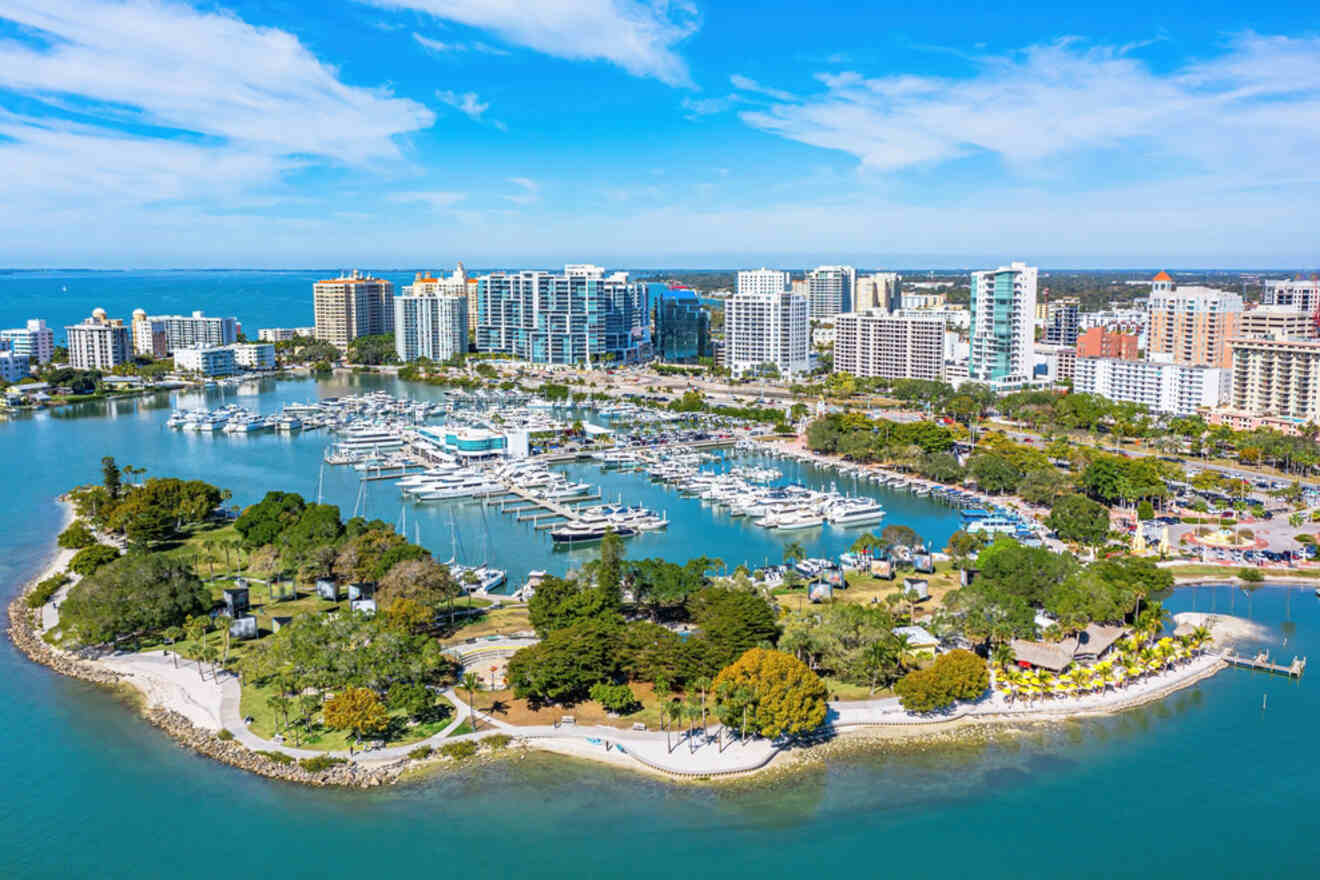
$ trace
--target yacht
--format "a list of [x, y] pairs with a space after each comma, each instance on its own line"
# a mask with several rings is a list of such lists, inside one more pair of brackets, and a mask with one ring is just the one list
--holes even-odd
[[622, 537], [631, 537], [637, 533], [635, 528], [625, 525], [616, 525], [609, 523], [603, 525], [581, 522], [569, 522], [550, 530], [551, 539], [557, 544], [565, 544], [582, 543], [601, 540], [609, 530]]
[[826, 510], [826, 516], [832, 524], [841, 525], [856, 525], [876, 523], [883, 519], [886, 513], [883, 507], [877, 502], [862, 498], [841, 501], [831, 505]]
[[817, 527], [823, 524], [824, 518], [819, 514], [806, 508], [781, 517], [775, 527], [780, 530], [796, 530]]

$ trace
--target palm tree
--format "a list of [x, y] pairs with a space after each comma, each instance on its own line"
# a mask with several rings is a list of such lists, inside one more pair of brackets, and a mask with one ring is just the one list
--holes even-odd
[[479, 678], [477, 674], [473, 672], [466, 672], [463, 676], [461, 683], [464, 689], [468, 692], [470, 713], [473, 731], [479, 726], [474, 704], [474, 692], [479, 688], [480, 684]]
[[267, 705], [272, 711], [281, 714], [283, 721], [282, 730], [288, 727], [288, 712], [292, 702], [289, 697], [282, 693], [276, 693], [267, 698]]
[[785, 547], [783, 558], [785, 564], [792, 565], [805, 558], [805, 551], [800, 541], [794, 540]]
[[700, 699], [693, 695], [688, 696], [683, 705], [683, 712], [687, 722], [687, 729], [690, 755], [695, 752], [695, 745], [693, 733], [693, 727], [695, 722], [702, 717], [702, 708]]
[[202, 676], [202, 656], [204, 649], [206, 633], [210, 623], [209, 618], [203, 617], [190, 617], [185, 620], [184, 629], [189, 639], [198, 644], [197, 660], [199, 676]]
[[707, 696], [711, 681], [708, 677], [703, 676], [693, 680], [693, 687], [700, 691], [701, 718], [703, 737], [706, 735], [707, 720]]
[[218, 614], [215, 619], [216, 627], [223, 633], [223, 657], [222, 662], [228, 662], [231, 636], [230, 627], [234, 619], [225, 614]]
[[[162, 633], [162, 637], [172, 646], [184, 636], [183, 628], [176, 626], [172, 626], [165, 629]], [[178, 650], [170, 652], [173, 658], [174, 667], [177, 668], [178, 664]]]
[[[677, 700], [671, 700], [664, 708], [663, 713], [668, 717], [670, 724], [670, 729], [672, 729], [674, 724], [683, 719], [685, 714], [682, 704]], [[672, 754], [672, 746], [669, 746], [669, 730], [667, 730], [667, 746]]]
[[897, 651], [894, 641], [890, 639], [877, 639], [865, 648], [865, 663], [871, 674], [870, 695], [874, 695], [878, 685], [878, 681], [882, 671], [898, 666], [898, 658]]

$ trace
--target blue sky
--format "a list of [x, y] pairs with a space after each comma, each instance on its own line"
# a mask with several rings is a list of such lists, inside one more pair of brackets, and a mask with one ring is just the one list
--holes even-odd
[[737, 3], [649, 0], [344, 0], [192, 3], [169, 0], [0, 0], [0, 266], [241, 267], [517, 265], [583, 261], [635, 266], [803, 265], [844, 259], [863, 265], [965, 265], [1014, 258], [1056, 266], [1263, 266], [1309, 269], [1320, 263], [1320, 28], [1310, 5], [1201, 2], [1089, 4], [1076, 10], [1043, 3]]

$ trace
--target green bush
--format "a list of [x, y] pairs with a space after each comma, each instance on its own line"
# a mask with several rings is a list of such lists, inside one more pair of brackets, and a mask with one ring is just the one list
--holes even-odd
[[1148, 521], [1154, 519], [1155, 514], [1153, 506], [1149, 500], [1143, 500], [1138, 504], [1137, 513], [1138, 519], [1142, 521]]
[[29, 608], [39, 608], [49, 602], [56, 592], [62, 587], [69, 582], [70, 578], [65, 573], [58, 573], [53, 576], [40, 581], [32, 591], [26, 596], [26, 603]]
[[295, 759], [291, 756], [285, 753], [276, 751], [257, 751], [258, 754], [278, 764], [292, 764]]
[[68, 568], [71, 571], [83, 576], [90, 575], [102, 566], [118, 558], [119, 554], [118, 550], [108, 545], [100, 544], [94, 544], [77, 552], [70, 561]]
[[509, 745], [513, 738], [510, 734], [496, 734], [485, 738], [480, 741], [482, 747], [492, 751], [503, 750]]
[[60, 548], [77, 550], [92, 546], [97, 543], [95, 536], [82, 521], [75, 520], [58, 536], [57, 543]]
[[321, 772], [329, 769], [334, 766], [347, 763], [347, 759], [334, 757], [327, 755], [318, 755], [310, 758], [305, 758], [298, 761], [300, 767], [308, 772], [315, 773]]
[[462, 741], [447, 743], [440, 748], [441, 754], [456, 760], [462, 760], [470, 758], [476, 755], [478, 747], [476, 743], [470, 740], [464, 740]]
[[1239, 569], [1238, 577], [1244, 581], [1250, 583], [1259, 583], [1264, 581], [1264, 575], [1259, 569], [1255, 568], [1244, 567]]
[[969, 700], [979, 698], [989, 686], [989, 672], [984, 660], [971, 652], [959, 649], [939, 656], [931, 666], [909, 673], [895, 685], [894, 689], [903, 707], [911, 712], [925, 713], [950, 707], [958, 700]]
[[629, 714], [640, 708], [640, 704], [631, 690], [626, 684], [615, 685], [603, 683], [598, 683], [590, 687], [589, 695], [592, 700], [598, 702], [609, 712], [620, 714]]
[[408, 758], [415, 760], [424, 760], [430, 757], [435, 750], [431, 745], [424, 745], [413, 749], [408, 754]]
[[217, 738], [222, 741], [230, 741], [234, 739], [234, 735], [227, 729], [222, 728], [217, 733]]

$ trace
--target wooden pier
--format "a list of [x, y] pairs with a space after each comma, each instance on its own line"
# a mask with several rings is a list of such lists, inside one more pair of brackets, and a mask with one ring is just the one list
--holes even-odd
[[1232, 665], [1240, 667], [1300, 678], [1306, 668], [1307, 658], [1294, 657], [1291, 663], [1287, 665], [1274, 663], [1270, 659], [1268, 651], [1263, 651], [1252, 657], [1246, 657], [1231, 653], [1224, 656], [1225, 661]]

